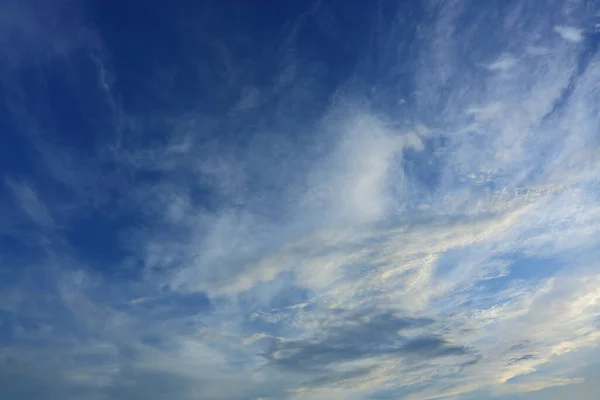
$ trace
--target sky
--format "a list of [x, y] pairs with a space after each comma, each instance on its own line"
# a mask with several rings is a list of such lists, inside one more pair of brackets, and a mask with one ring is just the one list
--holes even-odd
[[600, 4], [591, 0], [421, 0], [219, 1], [3, 0], [0, 13], [0, 399], [95, 400], [165, 399], [186, 400], [376, 400], [401, 399], [594, 400], [600, 392], [600, 87]]

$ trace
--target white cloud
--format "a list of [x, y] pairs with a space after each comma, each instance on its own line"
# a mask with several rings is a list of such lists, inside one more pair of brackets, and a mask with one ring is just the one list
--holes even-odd
[[13, 181], [11, 178], [6, 179], [6, 184], [12, 193], [14, 200], [19, 208], [33, 221], [38, 224], [45, 227], [52, 227], [54, 224], [54, 220], [47, 207], [39, 198], [37, 193], [33, 187], [27, 184]]
[[571, 42], [578, 43], [583, 42], [583, 30], [579, 29], [575, 27], [558, 25], [560, 26], [554, 27], [554, 31], [560, 35], [564, 39]]
[[533, 391], [537, 391], [542, 389], [568, 385], [579, 384], [585, 381], [581, 378], [559, 378], [555, 379], [541, 380], [518, 384], [513, 385], [508, 391], [512, 391], [520, 393], [525, 393]]
[[494, 71], [500, 71], [504, 72], [509, 70], [513, 68], [517, 64], [518, 60], [513, 57], [509, 55], [504, 55], [497, 60], [490, 64], [486, 66], [489, 70]]

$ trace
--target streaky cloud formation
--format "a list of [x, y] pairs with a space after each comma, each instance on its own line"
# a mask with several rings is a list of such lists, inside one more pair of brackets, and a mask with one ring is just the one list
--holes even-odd
[[0, 399], [262, 399], [597, 399], [600, 328], [600, 132], [599, 5], [589, 1], [436, 1], [201, 2], [182, 4], [58, 0], [54, 3], [9, 0], [0, 5], [0, 89], [2, 94], [0, 156]]

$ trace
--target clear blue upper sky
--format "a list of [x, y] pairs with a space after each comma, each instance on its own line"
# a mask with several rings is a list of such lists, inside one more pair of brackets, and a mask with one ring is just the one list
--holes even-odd
[[4, 0], [0, 10], [0, 399], [98, 400], [153, 399], [197, 400], [406, 399], [593, 400], [598, 399], [600, 323], [600, 54], [600, 9], [596, 2], [580, 0], [266, 1], [146, 1]]

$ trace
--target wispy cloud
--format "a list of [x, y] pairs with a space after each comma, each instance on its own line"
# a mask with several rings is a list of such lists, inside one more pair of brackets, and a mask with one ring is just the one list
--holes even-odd
[[14, 198], [16, 205], [35, 223], [45, 227], [52, 227], [54, 224], [54, 220], [45, 204], [42, 203], [39, 198], [36, 191], [29, 184], [16, 182], [9, 178], [7, 178], [6, 183]]
[[583, 34], [582, 30], [574, 27], [564, 26], [556, 26], [554, 29], [556, 33], [557, 33], [564, 39], [571, 42], [578, 43], [583, 40]]
[[[377, 10], [353, 9], [361, 24], [318, 2], [292, 13], [277, 35], [263, 34], [260, 49], [241, 27], [220, 34], [218, 45], [206, 45], [202, 35], [217, 35], [221, 28], [200, 24], [188, 15], [210, 15], [218, 22], [234, 18], [214, 7], [174, 12], [173, 21], [191, 31], [183, 35], [166, 23], [164, 28], [184, 50], [164, 56], [160, 46], [135, 50], [148, 59], [134, 76], [118, 59], [121, 49], [112, 36], [81, 16], [74, 25], [35, 25], [71, 42], [67, 51], [32, 59], [47, 39], [14, 21], [2, 29], [21, 33], [28, 46], [1, 45], [11, 51], [3, 66], [15, 80], [3, 89], [11, 100], [11, 117], [36, 163], [27, 172], [6, 170], [4, 184], [11, 225], [28, 229], [0, 229], [3, 256], [0, 272], [0, 396], [60, 399], [90, 398], [261, 399], [466, 398], [473, 395], [527, 395], [546, 388], [575, 387], [586, 382], [580, 372], [599, 342], [600, 291], [598, 177], [600, 154], [597, 133], [600, 73], [596, 50], [585, 35], [585, 2], [538, 4], [516, 2], [492, 12], [484, 5], [454, 1], [414, 3], [418, 28], [406, 20], [407, 10], [379, 4]], [[50, 108], [50, 81], [82, 107], [69, 118]], [[80, 115], [96, 122], [86, 140], [69, 131]], [[13, 4], [26, 21], [38, 21], [46, 11]], [[30, 85], [15, 77], [29, 67], [46, 78]], [[195, 80], [218, 91], [195, 92]], [[360, 27], [369, 41], [348, 36]], [[152, 25], [164, 20], [149, 12]]]

